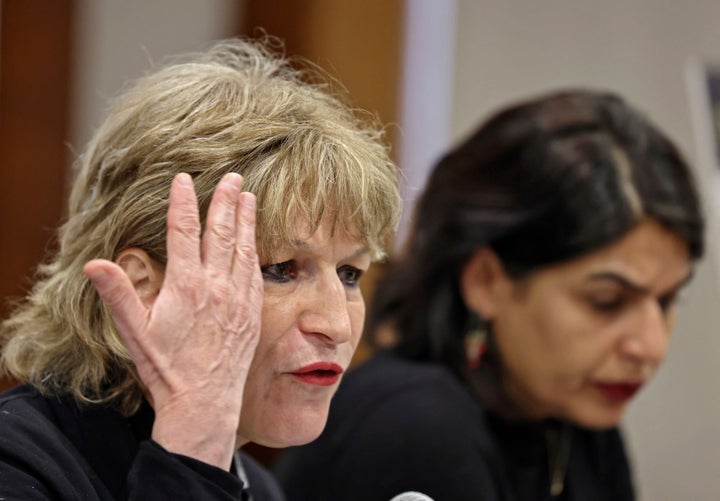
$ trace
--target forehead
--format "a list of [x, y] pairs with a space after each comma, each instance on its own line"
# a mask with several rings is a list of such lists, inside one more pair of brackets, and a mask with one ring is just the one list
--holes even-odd
[[565, 278], [569, 280], [583, 280], [595, 274], [608, 273], [615, 273], [642, 287], [662, 289], [675, 286], [682, 282], [691, 274], [691, 262], [688, 245], [681, 237], [663, 227], [658, 223], [649, 219], [643, 221], [620, 239], [595, 251], [575, 259], [544, 269], [542, 274], [557, 278]]
[[366, 242], [361, 238], [360, 233], [352, 226], [348, 227], [337, 222], [326, 216], [317, 224], [311, 224], [306, 218], [297, 218], [290, 234], [272, 240], [266, 244], [268, 248], [260, 253], [261, 260], [273, 260], [288, 256], [289, 253], [303, 252], [308, 253], [326, 253], [350, 255], [359, 257], [370, 252]]

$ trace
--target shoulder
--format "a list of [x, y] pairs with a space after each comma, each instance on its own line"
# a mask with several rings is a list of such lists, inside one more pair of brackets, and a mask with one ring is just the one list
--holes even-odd
[[594, 462], [601, 463], [606, 463], [607, 459], [621, 460], [625, 461], [626, 456], [623, 436], [621, 431], [618, 427], [605, 430], [590, 430], [582, 428], [576, 428], [574, 441], [576, 449]]
[[[585, 492], [587, 499], [593, 499], [599, 492], [603, 492], [605, 499], [631, 500], [635, 498], [631, 467], [626, 453], [621, 430], [617, 428], [599, 431], [577, 428], [574, 433], [573, 444], [568, 472], [568, 482], [576, 492]], [[593, 485], [594, 495], [587, 491]]]
[[82, 498], [91, 493], [96, 496], [99, 483], [74, 446], [63, 433], [50, 401], [30, 386], [22, 385], [0, 395], [0, 475], [3, 479], [3, 485], [0, 489], [0, 498], [4, 495], [10, 499], [20, 499], [27, 495], [51, 497], [51, 493], [66, 495], [70, 498]]
[[34, 401], [36, 406], [38, 402], [42, 400], [41, 394], [33, 387], [27, 384], [21, 384], [0, 393], [0, 409], [7, 409], [11, 407], [19, 406], [20, 407], [33, 406]]
[[28, 385], [21, 385], [0, 394], [0, 435], [6, 439], [1, 442], [3, 446], [7, 446], [9, 437], [13, 437], [13, 442], [21, 439], [31, 441], [39, 434], [45, 438], [55, 430], [54, 418], [51, 406], [45, 397], [32, 387]]
[[375, 414], [382, 416], [385, 414], [396, 415], [398, 410], [412, 408], [431, 411], [429, 416], [447, 417], [446, 414], [459, 415], [457, 414], [480, 416], [482, 409], [463, 384], [446, 368], [439, 364], [407, 360], [388, 352], [379, 354], [349, 373], [341, 385], [331, 405], [331, 420], [334, 414], [343, 414], [343, 420], [347, 420], [347, 414], [353, 414], [353, 410], [362, 409], [355, 420], [365, 422]]
[[391, 353], [381, 353], [349, 373], [332, 401], [327, 425], [321, 439], [327, 439], [344, 448], [350, 443], [390, 439], [391, 443], [417, 443], [420, 437], [425, 451], [434, 443], [446, 444], [455, 440], [465, 440], [472, 430], [480, 431], [484, 422], [484, 411], [465, 386], [446, 368], [438, 364], [405, 360]]
[[[492, 439], [486, 426], [483, 409], [460, 382], [445, 368], [436, 364], [407, 361], [387, 352], [376, 356], [347, 375], [332, 403], [327, 425], [322, 435], [314, 443], [286, 451], [276, 465], [276, 471], [288, 494], [303, 493], [298, 499], [381, 499], [389, 499], [400, 492], [416, 490], [432, 496], [440, 494], [453, 499], [470, 499], [479, 492], [488, 492], [488, 499], [492, 499], [494, 469]], [[333, 480], [320, 482], [320, 472], [326, 472]]]

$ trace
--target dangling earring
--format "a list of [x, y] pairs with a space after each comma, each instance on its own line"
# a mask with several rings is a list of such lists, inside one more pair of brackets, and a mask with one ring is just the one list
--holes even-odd
[[468, 328], [464, 337], [465, 353], [469, 369], [474, 370], [480, 367], [483, 357], [487, 351], [487, 324], [476, 314], [470, 311], [470, 317], [468, 323]]

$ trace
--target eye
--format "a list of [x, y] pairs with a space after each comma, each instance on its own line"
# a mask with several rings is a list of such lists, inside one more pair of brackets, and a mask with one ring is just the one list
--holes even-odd
[[349, 287], [358, 287], [360, 278], [364, 272], [356, 267], [347, 265], [349, 266], [343, 266], [337, 270], [338, 276], [343, 284]]
[[605, 313], [612, 313], [621, 309], [623, 302], [620, 300], [616, 300], [612, 301], [593, 301], [592, 304], [593, 308], [600, 312]]
[[678, 298], [678, 294], [675, 290], [674, 292], [667, 294], [663, 296], [659, 297], [657, 301], [659, 305], [663, 312], [667, 313], [676, 303]]
[[263, 266], [261, 265], [262, 279], [278, 283], [286, 283], [296, 278], [298, 273], [297, 270], [297, 263], [293, 260]]
[[591, 296], [588, 300], [592, 308], [598, 312], [607, 314], [616, 312], [622, 309], [626, 302], [626, 298], [621, 294], [602, 294], [604, 295]]

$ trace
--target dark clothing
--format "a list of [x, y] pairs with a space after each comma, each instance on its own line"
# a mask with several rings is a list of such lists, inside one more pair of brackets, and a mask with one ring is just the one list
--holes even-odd
[[[628, 463], [619, 430], [591, 431], [555, 422], [539, 423], [511, 422], [487, 411], [448, 370], [437, 364], [410, 362], [390, 353], [381, 353], [348, 374], [332, 402], [327, 426], [319, 439], [306, 446], [287, 449], [276, 464], [276, 473], [291, 501], [342, 500], [387, 501], [401, 492], [414, 491], [423, 493], [438, 501], [487, 500], [538, 501], [554, 499], [592, 501], [629, 500], [634, 498]], [[558, 471], [566, 471], [563, 493], [554, 498], [550, 494], [550, 473], [546, 433], [564, 431], [570, 438], [569, 454]]]
[[115, 411], [98, 407], [80, 409], [72, 399], [45, 398], [29, 385], [22, 385], [0, 395], [0, 499], [10, 501], [23, 500], [105, 500], [128, 499], [157, 500], [248, 500], [251, 494], [254, 501], [282, 500], [283, 496], [272, 476], [247, 456], [242, 456], [242, 466], [250, 484], [249, 490], [237, 475], [188, 457], [168, 452], [150, 438], [154, 414], [147, 403], [133, 417], [125, 418]]

